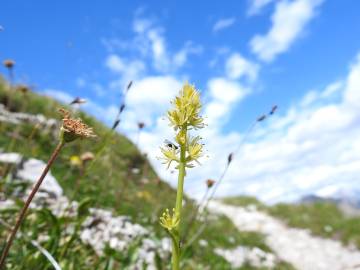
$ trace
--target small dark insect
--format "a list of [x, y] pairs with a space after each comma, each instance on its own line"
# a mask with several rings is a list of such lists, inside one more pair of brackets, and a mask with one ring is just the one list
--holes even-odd
[[164, 142], [168, 148], [174, 148], [176, 151], [179, 147], [170, 141], [169, 140], [165, 140]]
[[260, 122], [266, 119], [266, 115], [262, 115], [256, 119], [258, 120], [256, 121]]
[[278, 108], [278, 106], [276, 105], [274, 105], [271, 110], [269, 114], [272, 115], [275, 113]]

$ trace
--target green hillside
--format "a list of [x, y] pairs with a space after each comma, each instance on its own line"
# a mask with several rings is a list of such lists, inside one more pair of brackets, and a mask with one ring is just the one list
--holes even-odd
[[360, 249], [360, 216], [350, 216], [343, 212], [335, 203], [328, 201], [318, 201], [306, 203], [289, 204], [285, 203], [279, 203], [269, 207], [253, 197], [245, 196], [237, 196], [223, 199], [223, 202], [232, 205], [241, 206], [245, 207], [251, 205], [257, 206], [256, 208], [282, 220], [291, 227], [294, 227], [308, 229], [315, 235], [340, 241], [346, 245], [353, 245]]
[[[21, 235], [16, 239], [7, 262], [9, 269], [53, 269], [52, 265], [30, 241], [34, 239], [46, 238], [41, 244], [59, 263], [62, 269], [127, 269], [136, 259], [138, 246], [135, 240], [131, 246], [126, 247], [126, 252], [119, 252], [107, 246], [103, 255], [97, 254], [92, 247], [81, 241], [80, 234], [83, 222], [89, 215], [89, 209], [93, 207], [110, 210], [114, 216], [129, 216], [132, 222], [142, 225], [151, 232], [150, 237], [156, 241], [167, 236], [158, 223], [158, 218], [164, 209], [173, 207], [175, 195], [175, 191], [158, 177], [144, 155], [124, 136], [114, 132], [92, 117], [79, 110], [76, 115], [93, 128], [98, 137], [92, 140], [77, 141], [67, 144], [50, 170], [63, 189], [66, 197], [79, 203], [77, 211], [72, 217], [55, 217], [48, 208], [32, 209], [21, 229]], [[214, 252], [215, 247], [230, 249], [239, 246], [258, 247], [266, 251], [271, 251], [264, 242], [262, 235], [255, 233], [239, 232], [225, 216], [212, 217], [201, 235], [187, 247], [183, 255], [183, 269], [215, 269], [233, 269], [225, 260]], [[17, 152], [28, 158], [35, 158], [46, 162], [57, 143], [57, 134], [28, 123], [16, 125], [0, 121], [0, 152]], [[25, 112], [31, 114], [41, 114], [48, 118], [61, 119], [57, 109], [61, 107], [70, 108], [52, 99], [30, 91], [23, 93], [19, 87], [10, 88], [5, 80], [0, 79], [0, 103], [5, 105], [11, 112]], [[26, 184], [10, 177], [13, 168], [0, 163], [0, 200], [10, 199], [15, 201], [16, 205], [0, 208], [0, 234], [1, 246], [5, 241], [6, 237], [23, 202], [18, 199], [19, 190], [25, 191]], [[94, 159], [81, 168], [75, 163], [84, 152], [90, 152], [96, 155]], [[184, 210], [186, 227], [194, 210], [195, 203], [187, 198]], [[169, 258], [164, 259], [156, 255], [156, 269], [169, 269]], [[186, 238], [188, 241], [200, 229], [203, 223], [196, 221]], [[292, 269], [287, 264], [280, 262], [278, 269]], [[244, 266], [238, 269], [257, 269], [256, 267]], [[147, 268], [145, 263], [143, 269]]]

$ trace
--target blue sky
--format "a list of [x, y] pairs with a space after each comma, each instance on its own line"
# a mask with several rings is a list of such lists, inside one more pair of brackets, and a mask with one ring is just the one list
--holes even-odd
[[[66, 101], [78, 95], [89, 100], [84, 108], [107, 123], [113, 120], [122, 90], [129, 80], [134, 80], [134, 86], [128, 96], [128, 107], [119, 131], [136, 140], [136, 122], [143, 121], [148, 125], [140, 138], [140, 148], [149, 154], [153, 165], [164, 178], [174, 184], [174, 176], [157, 161], [158, 147], [165, 138], [171, 138], [171, 132], [160, 118], [166, 110], [169, 100], [187, 79], [201, 90], [209, 128], [203, 133], [210, 157], [204, 159], [203, 166], [190, 172], [186, 189], [190, 195], [199, 196], [204, 190], [204, 179], [218, 177], [229, 153], [236, 147], [254, 118], [270, 109], [274, 103], [280, 106], [279, 114], [258, 126], [238, 154], [234, 167], [229, 173], [219, 191], [220, 195], [244, 193], [255, 194], [268, 201], [293, 200], [307, 193], [327, 194], [345, 189], [359, 189], [360, 184], [356, 184], [358, 154], [347, 151], [357, 148], [359, 114], [351, 110], [349, 98], [356, 101], [360, 90], [354, 90], [352, 74], [357, 74], [357, 56], [360, 50], [360, 18], [358, 14], [360, 3], [354, 0], [259, 0], [237, 1], [192, 1], [79, 1], [15, 1], [4, 2], [1, 9], [0, 24], [3, 29], [0, 33], [0, 59], [13, 58], [16, 62], [16, 80], [35, 86], [36, 90]], [[305, 185], [300, 179], [311, 174], [315, 178]], [[348, 135], [345, 146], [336, 146], [344, 134]], [[343, 124], [326, 125], [332, 116]], [[318, 120], [326, 109], [329, 117]], [[339, 184], [336, 175], [347, 176]], [[330, 160], [328, 155], [337, 156]]]

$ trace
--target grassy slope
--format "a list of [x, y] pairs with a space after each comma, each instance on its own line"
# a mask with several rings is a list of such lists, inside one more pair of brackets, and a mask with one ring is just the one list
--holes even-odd
[[[158, 237], [166, 236], [158, 224], [158, 217], [164, 208], [172, 207], [176, 192], [167, 184], [159, 179], [148, 162], [131, 142], [123, 136], [117, 133], [113, 134], [102, 124], [80, 111], [79, 116], [88, 124], [93, 127], [98, 139], [94, 140], [76, 141], [66, 147], [62, 152], [52, 168], [52, 172], [63, 188], [66, 196], [80, 202], [84, 202], [84, 209], [93, 206], [111, 209], [117, 214], [131, 216], [133, 221], [153, 229]], [[115, 268], [122, 264], [123, 254], [112, 254], [99, 259], [90, 248], [83, 245], [79, 239], [75, 237], [67, 245], [62, 233], [69, 224], [76, 226], [80, 224], [84, 217], [84, 210], [71, 220], [59, 220], [46, 210], [42, 211], [33, 211], [23, 228], [23, 232], [31, 234], [34, 238], [40, 232], [47, 232], [53, 240], [45, 245], [60, 262], [65, 269], [107, 269], [108, 261], [115, 260]], [[254, 233], [239, 233], [232, 223], [225, 217], [221, 216], [207, 225], [205, 231], [200, 237], [208, 242], [207, 247], [201, 247], [197, 241], [185, 252], [186, 269], [202, 269], [202, 265], [210, 265], [215, 269], [230, 269], [229, 264], [212, 252], [215, 247], [230, 248], [240, 245], [255, 246], [268, 250], [261, 235]], [[46, 160], [57, 143], [57, 139], [49, 134], [30, 125], [16, 125], [0, 123], [0, 148], [6, 151], [20, 152], [25, 156]], [[65, 106], [49, 98], [31, 92], [24, 95], [17, 91], [9, 90], [0, 77], [0, 102], [8, 105], [10, 96], [11, 111], [23, 111], [34, 114], [40, 113], [49, 118], [60, 119], [56, 109]], [[20, 239], [13, 248], [12, 259], [20, 269], [52, 269], [47, 262], [28, 242]], [[96, 153], [103, 147], [102, 153], [94, 163], [86, 172], [85, 176], [81, 176], [79, 170], [70, 166], [70, 157], [80, 155], [84, 152], [89, 151]], [[0, 218], [12, 223], [18, 207], [0, 213]], [[193, 202], [187, 199], [185, 210], [185, 223], [194, 206]], [[0, 190], [7, 191], [3, 177], [0, 183]], [[5, 238], [6, 232], [4, 228], [0, 226], [0, 237]], [[292, 269], [285, 264], [279, 264], [280, 269]], [[132, 168], [141, 169], [138, 174], [132, 173]], [[201, 224], [195, 223], [193, 234]], [[16, 139], [11, 138], [11, 133], [17, 133]], [[148, 178], [148, 182], [143, 182], [142, 178]], [[240, 269], [254, 269], [245, 266]]]
[[360, 248], [360, 217], [348, 217], [342, 213], [338, 207], [334, 203], [328, 202], [319, 202], [300, 204], [288, 204], [282, 203], [271, 206], [266, 206], [255, 198], [244, 196], [240, 196], [238, 197], [232, 197], [222, 200], [226, 203], [240, 206], [244, 206], [252, 204], [257, 206], [261, 210], [265, 211], [272, 215], [281, 219], [290, 226], [300, 228], [309, 229], [313, 234], [341, 241], [345, 244], [353, 244], [359, 248]]

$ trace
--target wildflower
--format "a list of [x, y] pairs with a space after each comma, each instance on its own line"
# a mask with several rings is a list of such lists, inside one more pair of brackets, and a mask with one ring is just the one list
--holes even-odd
[[3, 61], [3, 64], [6, 68], [11, 69], [14, 67], [15, 63], [15, 61], [11, 59], [7, 59]]
[[79, 156], [75, 155], [72, 155], [70, 158], [70, 165], [74, 167], [81, 167], [82, 163], [82, 162]]
[[199, 115], [201, 107], [200, 94], [195, 90], [194, 86], [190, 85], [186, 83], [180, 92], [180, 96], [176, 97], [172, 104], [176, 107], [168, 112], [168, 116], [171, 126], [173, 126], [175, 130], [182, 129], [185, 127], [193, 127], [194, 129], [198, 129], [204, 127], [203, 118]]
[[82, 138], [80, 139], [87, 138], [95, 137], [97, 136], [93, 133], [93, 129], [84, 124], [81, 119], [74, 119], [70, 117], [70, 113], [64, 109], [60, 109], [59, 111], [63, 116], [63, 123], [61, 129], [61, 133], [60, 137], [65, 141], [63, 142], [70, 142], [77, 139], [78, 138]]
[[167, 164], [167, 167], [168, 169], [173, 161], [178, 162], [179, 162], [179, 157], [178, 157], [180, 150], [173, 147], [171, 147], [167, 146], [166, 148], [160, 147], [161, 153], [162, 151], [163, 157], [159, 159], [161, 159], [163, 160], [163, 164]]
[[141, 199], [146, 199], [144, 200], [151, 201], [152, 199], [152, 198], [151, 194], [147, 191], [140, 191], [136, 193], [136, 196]]
[[178, 227], [180, 219], [178, 212], [177, 214], [174, 208], [171, 214], [168, 208], [165, 211], [160, 218], [160, 223], [162, 227], [171, 232], [174, 229]]
[[194, 162], [199, 163], [199, 159], [203, 154], [203, 144], [200, 143], [201, 138], [198, 136], [192, 137], [188, 134], [190, 130], [199, 129], [204, 127], [203, 119], [200, 115], [201, 105], [199, 92], [195, 90], [195, 87], [186, 83], [180, 91], [179, 95], [172, 101], [173, 109], [169, 110], [167, 114], [170, 124], [176, 132], [175, 139], [178, 145], [173, 143], [168, 140], [165, 140], [166, 147], [160, 147], [163, 156], [161, 158], [168, 169], [173, 162], [177, 163], [176, 168], [178, 171], [178, 186], [175, 207], [172, 213], [167, 209], [160, 218], [160, 224], [170, 233], [173, 242], [172, 259], [172, 269], [176, 270], [180, 269], [180, 234], [179, 227], [181, 220], [181, 216], [183, 197], [183, 189], [186, 172], [186, 168], [194, 168]]
[[199, 164], [200, 164], [198, 160], [203, 154], [203, 144], [200, 144], [199, 141], [201, 139], [198, 135], [190, 140], [190, 142], [188, 146], [188, 156], [186, 157], [187, 165], [187, 166], [192, 167], [193, 167], [193, 164], [190, 163], [193, 161], [194, 161]]
[[207, 179], [209, 180], [206, 180], [206, 184], [209, 189], [214, 185], [216, 181], [211, 179]]

